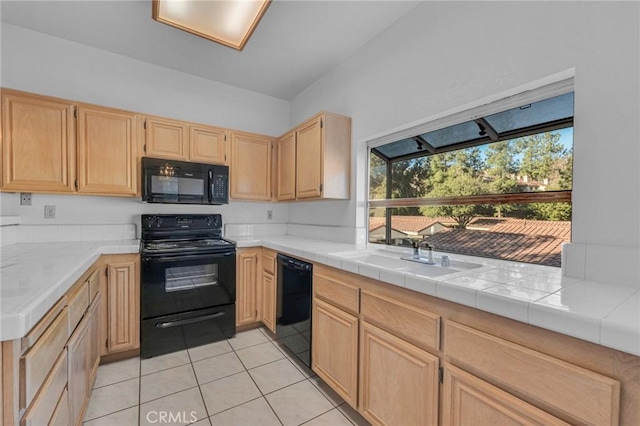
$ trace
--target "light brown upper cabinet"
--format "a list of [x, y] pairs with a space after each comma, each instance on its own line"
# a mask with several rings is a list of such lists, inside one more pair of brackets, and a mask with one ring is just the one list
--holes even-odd
[[112, 195], [136, 195], [138, 186], [137, 172], [137, 136], [139, 129], [139, 116], [132, 113], [97, 107], [80, 105], [78, 109], [78, 192], [86, 193]]
[[323, 112], [313, 117], [295, 129], [296, 161], [296, 199], [348, 199], [350, 191], [351, 135], [351, 118], [331, 113]]
[[231, 134], [230, 195], [232, 199], [245, 200], [268, 201], [272, 200], [272, 157], [273, 139], [267, 136], [243, 132], [233, 132]]
[[227, 164], [227, 130], [210, 126], [193, 124], [181, 121], [149, 116], [145, 116], [145, 144], [143, 148], [145, 155], [152, 157], [215, 164]]
[[277, 142], [277, 200], [280, 201], [294, 200], [296, 197], [296, 132], [292, 131], [281, 137]]
[[6, 191], [44, 192], [70, 193], [74, 191], [75, 175], [75, 131], [74, 106], [70, 103], [56, 99], [2, 89], [2, 189]]
[[145, 133], [145, 144], [143, 148], [145, 155], [153, 157], [182, 160], [187, 161], [189, 153], [187, 140], [188, 136], [188, 124], [184, 122], [156, 117], [151, 117], [147, 116], [144, 123]]
[[135, 114], [118, 110], [73, 103], [59, 99], [2, 89], [2, 154], [3, 174], [2, 191], [13, 191], [55, 193], [77, 193], [107, 195], [134, 196], [138, 193], [137, 165], [139, 146], [139, 117]]
[[190, 160], [196, 162], [223, 164], [227, 164], [226, 144], [227, 138], [227, 131], [223, 129], [206, 126], [190, 126], [190, 137], [189, 142]]

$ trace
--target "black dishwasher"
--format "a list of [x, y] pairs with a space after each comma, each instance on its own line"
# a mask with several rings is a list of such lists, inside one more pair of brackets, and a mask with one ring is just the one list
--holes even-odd
[[311, 309], [312, 287], [312, 264], [278, 253], [277, 258], [278, 269], [277, 274], [277, 282], [276, 335], [279, 341], [310, 367], [311, 349]]

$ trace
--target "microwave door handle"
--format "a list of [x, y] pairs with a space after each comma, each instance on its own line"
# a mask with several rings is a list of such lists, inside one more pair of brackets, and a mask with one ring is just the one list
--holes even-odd
[[208, 202], [211, 203], [212, 203], [212, 196], [213, 188], [212, 190], [213, 180], [213, 171], [210, 169], [208, 172], [208, 185], [207, 189], [208, 195]]

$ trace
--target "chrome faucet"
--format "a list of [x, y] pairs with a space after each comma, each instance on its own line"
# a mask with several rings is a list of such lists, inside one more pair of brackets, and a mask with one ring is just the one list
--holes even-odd
[[420, 249], [424, 249], [427, 250], [427, 261], [431, 263], [433, 262], [433, 248], [426, 240], [418, 241], [413, 240], [406, 238], [404, 240], [410, 243], [413, 249], [413, 256], [412, 254], [413, 259], [420, 259]]
[[407, 238], [405, 238], [402, 240], [407, 242], [412, 245], [413, 251], [412, 258], [415, 259], [419, 259], [419, 246], [417, 241]]
[[429, 243], [424, 240], [417, 244], [418, 258], [419, 256], [419, 252], [420, 248], [427, 250], [427, 262], [431, 263], [435, 262], [433, 260], [433, 248]]

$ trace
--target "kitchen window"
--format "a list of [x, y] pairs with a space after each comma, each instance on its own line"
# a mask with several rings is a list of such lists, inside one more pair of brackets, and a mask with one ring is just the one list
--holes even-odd
[[496, 111], [496, 105], [482, 108], [486, 114], [468, 113], [472, 118], [443, 127], [429, 126], [414, 134], [406, 134], [390, 142], [370, 145], [369, 170], [369, 242], [403, 246], [417, 240], [426, 240], [435, 250], [560, 267], [561, 243], [570, 241], [573, 152], [573, 113], [574, 93], [561, 85], [553, 89], [556, 93], [543, 99], [525, 100], [513, 107], [514, 99], [509, 100], [511, 107]]

